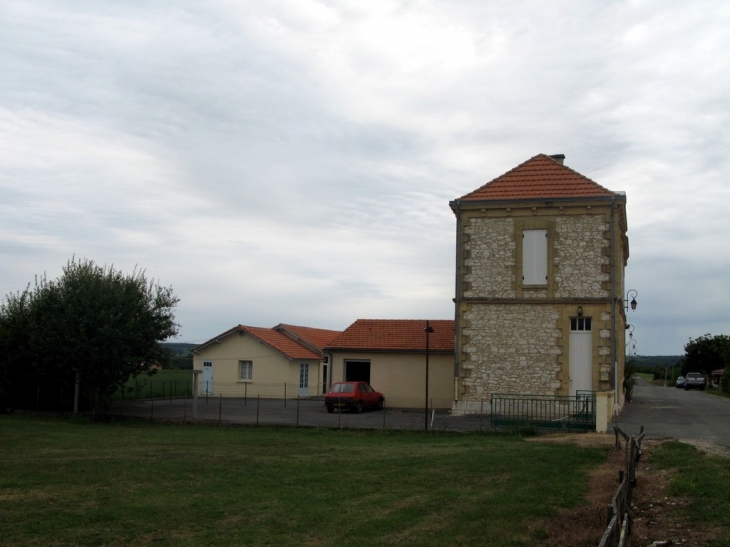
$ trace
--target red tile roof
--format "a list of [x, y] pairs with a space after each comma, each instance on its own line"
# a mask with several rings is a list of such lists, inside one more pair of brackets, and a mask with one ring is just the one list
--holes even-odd
[[273, 330], [288, 332], [293, 334], [304, 342], [321, 350], [342, 332], [340, 331], [330, 330], [284, 324], [278, 324]]
[[234, 333], [245, 333], [255, 338], [279, 352], [289, 359], [321, 360], [321, 354], [309, 348], [286, 335], [273, 329], [239, 325], [192, 349], [194, 353], [213, 343], [220, 342], [226, 337]]
[[502, 201], [532, 199], [549, 199], [572, 198], [610, 197], [623, 195], [608, 190], [590, 179], [565, 166], [559, 161], [545, 154], [539, 154], [530, 159], [484, 185], [456, 200], [465, 202], [482, 201]]
[[[427, 320], [384, 320], [360, 319], [351, 325], [328, 345], [325, 349], [339, 349], [368, 351], [425, 351], [426, 341], [425, 329]], [[454, 320], [430, 320], [429, 322], [434, 331], [429, 337], [429, 350], [436, 352], [454, 352], [455, 326]]]
[[286, 335], [269, 328], [250, 327], [239, 325], [239, 329], [248, 334], [257, 338], [261, 341], [283, 354], [290, 359], [321, 359], [321, 355], [299, 343]]

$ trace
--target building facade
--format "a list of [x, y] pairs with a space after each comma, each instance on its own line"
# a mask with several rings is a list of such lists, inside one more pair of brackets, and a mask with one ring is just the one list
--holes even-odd
[[[354, 322], [324, 349], [332, 364], [332, 381], [366, 381], [385, 395], [385, 407], [446, 409], [452, 406], [452, 387], [454, 352], [454, 322], [450, 320], [383, 320], [361, 319]], [[428, 336], [428, 349], [426, 330], [427, 324], [430, 328]], [[428, 378], [426, 371], [428, 361]]]
[[454, 411], [474, 410], [495, 393], [573, 395], [578, 391], [611, 391], [615, 412], [621, 407], [626, 325], [624, 271], [629, 256], [625, 193], [610, 191], [564, 165], [564, 156], [540, 154], [474, 191], [449, 203], [457, 219], [455, 309]]
[[272, 328], [264, 328], [239, 325], [209, 340], [193, 349], [193, 369], [201, 372], [198, 386], [199, 394], [232, 397], [292, 398], [317, 396], [325, 393], [330, 382], [329, 376], [330, 366], [321, 349], [341, 332], [337, 331], [282, 324]]

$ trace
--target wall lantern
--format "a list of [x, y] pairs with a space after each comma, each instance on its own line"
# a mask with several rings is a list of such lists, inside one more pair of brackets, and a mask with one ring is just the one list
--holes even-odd
[[[632, 289], [627, 292], [626, 300], [625, 298], [624, 303], [624, 307], [627, 312], [630, 305], [632, 311], [636, 311], [637, 303], [636, 298], [638, 295], [638, 291]], [[631, 297], [631, 301], [629, 303], [629, 297]]]
[[582, 306], [578, 306], [577, 309], [577, 313], [578, 317], [582, 317], [583, 313], [583, 309]]

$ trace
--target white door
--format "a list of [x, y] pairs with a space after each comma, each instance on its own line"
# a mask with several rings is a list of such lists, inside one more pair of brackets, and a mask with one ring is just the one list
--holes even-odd
[[300, 371], [299, 394], [300, 397], [305, 397], [309, 396], [309, 363], [300, 363]]
[[213, 361], [203, 361], [202, 366], [202, 370], [200, 391], [201, 395], [213, 395]]
[[592, 336], [591, 327], [591, 318], [576, 317], [571, 319], [571, 327], [569, 339], [569, 369], [570, 395], [575, 396], [577, 391], [583, 390], [588, 391], [593, 390]]

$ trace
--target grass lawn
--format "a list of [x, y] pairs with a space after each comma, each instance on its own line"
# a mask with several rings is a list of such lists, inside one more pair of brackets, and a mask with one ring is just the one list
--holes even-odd
[[283, 428], [243, 428], [122, 422], [102, 425], [81, 420], [0, 415], [0, 543], [10, 546], [108, 545], [325, 545], [512, 546], [531, 545], [546, 535], [539, 521], [560, 509], [584, 504], [588, 473], [605, 459], [606, 449], [554, 443], [527, 443], [520, 436]]
[[669, 442], [661, 445], [653, 451], [650, 461], [663, 469], [676, 470], [671, 476], [669, 494], [676, 496], [687, 497], [691, 500], [688, 509], [689, 513], [685, 515], [694, 527], [711, 527], [720, 530], [720, 538], [711, 545], [730, 545], [730, 459], [716, 456], [702, 456], [695, 447], [677, 442]]
[[[153, 375], [141, 374], [134, 378], [130, 378], [124, 386], [124, 399], [155, 398], [163, 398], [173, 396], [187, 396], [192, 394], [192, 370], [159, 370]], [[122, 398], [122, 393], [120, 391], [114, 394], [113, 399], [118, 400]]]

